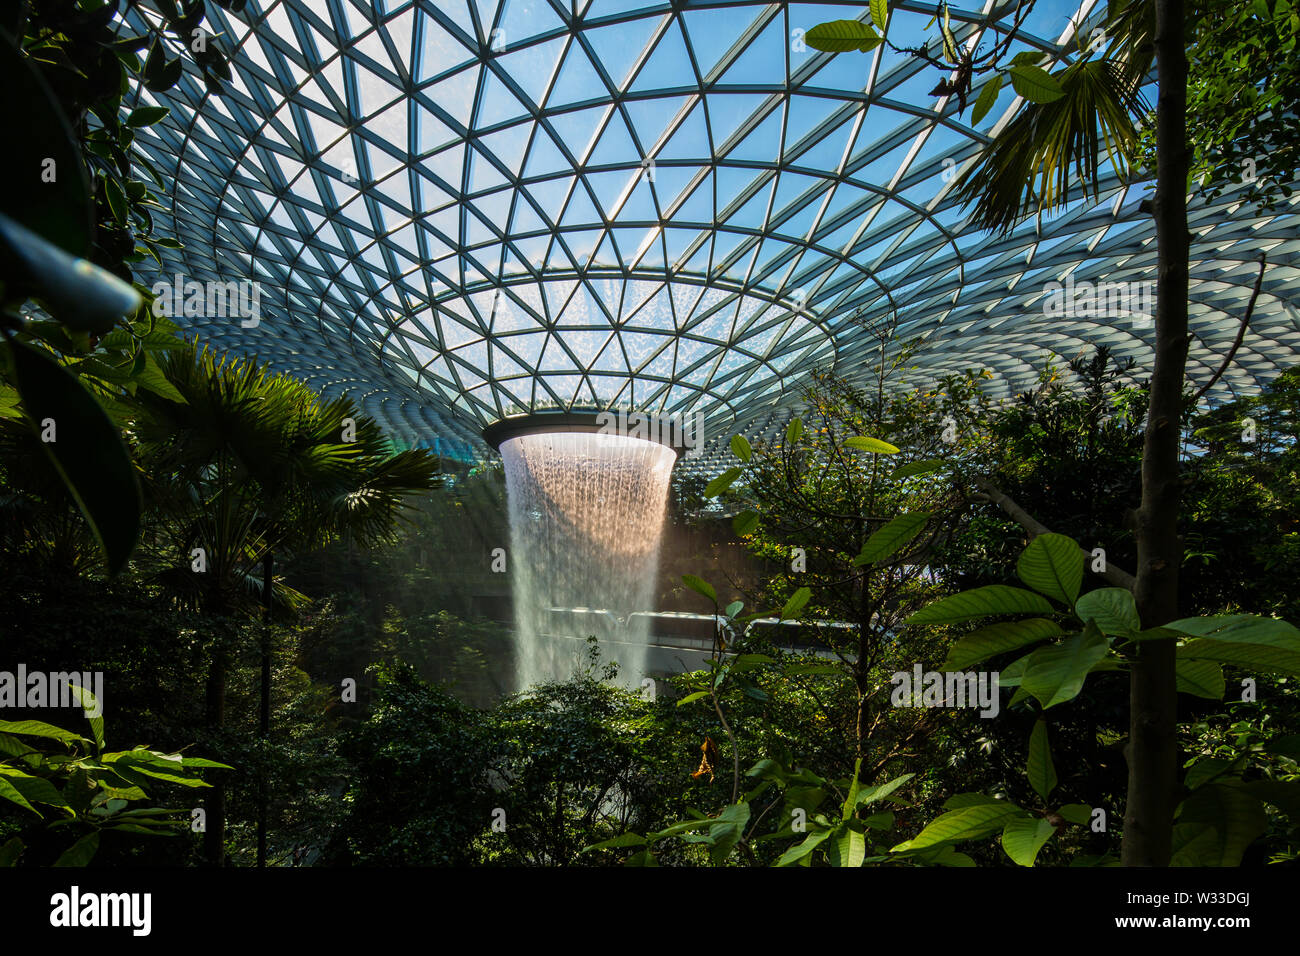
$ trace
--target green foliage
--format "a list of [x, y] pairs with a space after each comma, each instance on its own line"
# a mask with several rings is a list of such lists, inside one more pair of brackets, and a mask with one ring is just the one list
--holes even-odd
[[[0, 798], [36, 817], [49, 829], [80, 836], [53, 861], [53, 866], [86, 866], [96, 854], [103, 831], [157, 836], [175, 835], [189, 828], [189, 810], [131, 806], [149, 800], [149, 792], [161, 782], [190, 789], [209, 786], [191, 771], [206, 769], [231, 769], [226, 765], [209, 760], [152, 750], [142, 746], [125, 751], [105, 751], [103, 720], [94, 697], [84, 689], [74, 688], [92, 731], [92, 739], [39, 720], [0, 721]], [[0, 865], [16, 866], [27, 845], [21, 836], [13, 836], [0, 847]]]
[[[70, 335], [78, 352], [95, 348], [86, 333], [105, 334], [124, 315], [154, 324], [137, 310], [144, 298], [132, 287], [132, 265], [149, 256], [161, 265], [158, 247], [179, 245], [172, 239], [154, 236], [150, 207], [160, 205], [148, 182], [135, 178], [137, 165], [147, 169], [156, 187], [163, 186], [162, 178], [134, 147], [135, 130], [158, 122], [166, 111], [155, 107], [134, 108], [130, 100], [141, 82], [157, 93], [172, 87], [181, 75], [182, 63], [164, 53], [163, 32], [169, 29], [191, 53], [213, 92], [231, 73], [215, 39], [196, 48], [192, 41], [204, 18], [203, 0], [164, 5], [160, 24], [136, 37], [115, 19], [118, 5], [95, 0], [65, 2], [16, 5], [0, 40], [0, 79], [13, 105], [9, 121], [24, 134], [13, 139], [11, 160], [20, 180], [0, 198], [0, 326], [6, 339], [4, 389], [13, 388], [31, 425], [53, 421], [66, 432], [62, 442], [42, 443], [54, 469], [92, 529], [111, 575], [122, 570], [135, 544], [140, 524], [139, 492], [129, 458], [110, 415], [93, 400], [94, 385], [20, 343], [19, 335], [40, 340], [41, 347], [67, 354]], [[134, 349], [129, 371], [108, 369], [118, 392], [159, 378], [146, 351]], [[23, 312], [30, 300], [64, 326], [29, 321]], [[87, 360], [103, 378], [100, 355]], [[135, 52], [146, 47], [151, 51], [143, 64]]]
[[[1300, 101], [1300, 58], [1295, 55], [1300, 34], [1300, 15], [1290, 0], [1256, 0], [1239, 4], [1195, 3], [1189, 11], [1190, 40], [1188, 52], [1187, 129], [1192, 152], [1188, 189], [1211, 200], [1230, 190], [1239, 190], [1243, 198], [1263, 210], [1276, 207], [1292, 195], [1300, 154], [1292, 120]], [[1154, 169], [1154, 131], [1146, 130], [1141, 145], [1145, 165]]]
[[[153, 392], [136, 394], [138, 452], [146, 477], [146, 493], [159, 518], [150, 531], [154, 539], [152, 576], [180, 599], [219, 613], [261, 605], [260, 564], [266, 554], [313, 550], [342, 535], [360, 543], [389, 541], [410, 495], [433, 486], [438, 463], [423, 450], [394, 451], [375, 421], [359, 414], [349, 398], [324, 401], [304, 383], [251, 362], [187, 348], [166, 353], [160, 367], [179, 394], [175, 399]], [[282, 585], [277, 596], [287, 607], [301, 602], [301, 597]], [[190, 560], [195, 547], [204, 551], [207, 569], [196, 573]]]
[[[1077, 599], [1084, 563], [1077, 543], [1061, 535], [1042, 535], [1030, 542], [1017, 567], [1024, 582], [1072, 609], [1082, 628], [1073, 633], [1058, 634], [1052, 622], [1006, 622], [986, 626], [956, 643], [948, 658], [965, 666], [1005, 651], [1041, 644], [1001, 669], [1001, 685], [1018, 687], [1010, 706], [1033, 697], [1042, 713], [1078, 698], [1091, 673], [1125, 669], [1130, 650], [1143, 641], [1178, 640], [1179, 690], [1200, 696], [1221, 698], [1225, 687], [1219, 663], [1240, 664], [1290, 675], [1300, 675], [1300, 630], [1281, 620], [1248, 614], [1184, 619], [1150, 631], [1141, 631], [1131, 596], [1121, 589], [1102, 588]], [[1288, 788], [1252, 791], [1237, 779], [1210, 783], [1232, 764], [1222, 761], [1209, 765], [1211, 772], [1188, 772], [1186, 786], [1193, 792], [1181, 806], [1175, 827], [1173, 865], [1237, 866], [1247, 847], [1267, 830], [1266, 792], [1285, 805], [1292, 799]], [[1056, 827], [1048, 816], [1036, 820], [1011, 803], [967, 802], [934, 820], [906, 848], [982, 838], [1003, 825], [1002, 846], [1013, 861], [1030, 867]], [[912, 616], [908, 625], [951, 624], [986, 616], [1023, 612], [1032, 593], [992, 586], [945, 598]], [[1030, 736], [1025, 770], [1032, 789], [1045, 803], [1057, 786], [1045, 719], [1039, 716]]]
[[343, 733], [338, 749], [352, 767], [344, 800], [348, 814], [336, 830], [325, 856], [330, 863], [361, 866], [460, 865], [479, 861], [473, 842], [490, 823], [495, 802], [488, 769], [501, 747], [483, 716], [443, 693], [420, 682], [409, 665], [380, 666], [377, 691], [369, 720]]
[[[873, 807], [878, 803], [906, 805], [896, 793], [913, 778], [909, 773], [876, 786], [863, 787], [859, 781], [860, 760], [850, 780], [829, 781], [806, 769], [794, 769], [780, 759], [763, 758], [745, 774], [757, 784], [741, 799], [710, 816], [691, 809], [690, 818], [642, 835], [632, 832], [586, 847], [584, 852], [639, 847], [625, 862], [631, 866], [657, 865], [656, 846], [669, 838], [705, 847], [709, 863], [719, 867], [738, 860], [754, 866], [764, 861], [776, 866], [811, 866], [817, 861], [833, 867], [857, 867], [890, 859], [888, 851], [879, 843], [894, 826], [894, 814]], [[839, 794], [844, 794], [833, 816], [817, 811]]]

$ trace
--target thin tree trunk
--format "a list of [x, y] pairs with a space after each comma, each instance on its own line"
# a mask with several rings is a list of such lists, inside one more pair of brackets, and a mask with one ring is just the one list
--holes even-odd
[[[218, 779], [208, 792], [205, 804], [204, 852], [208, 865], [218, 867], [224, 866], [225, 798], [225, 784]], [[206, 687], [206, 721], [210, 729], [220, 729], [224, 722], [227, 657], [224, 646], [215, 651], [209, 670]]]
[[[261, 647], [261, 675], [259, 729], [260, 738], [264, 743], [269, 740], [270, 732], [271, 697], [271, 665], [270, 626], [272, 618], [272, 599], [274, 556], [268, 551], [263, 560], [263, 618], [264, 624]], [[257, 855], [256, 864], [259, 868], [266, 866], [267, 848], [267, 825], [269, 794], [264, 752], [259, 771], [257, 827]]]
[[[1159, 96], [1157, 107], [1157, 184], [1154, 207], [1158, 252], [1156, 339], [1142, 466], [1142, 498], [1137, 520], [1138, 561], [1135, 598], [1144, 629], [1164, 624], [1178, 616], [1178, 575], [1183, 553], [1178, 528], [1180, 462], [1179, 447], [1182, 394], [1188, 346], [1188, 268], [1186, 100], [1185, 0], [1155, 0]], [[1165, 866], [1169, 864], [1177, 774], [1175, 648], [1172, 639], [1143, 642], [1131, 672], [1130, 696], [1129, 775], [1121, 861], [1128, 866]]]

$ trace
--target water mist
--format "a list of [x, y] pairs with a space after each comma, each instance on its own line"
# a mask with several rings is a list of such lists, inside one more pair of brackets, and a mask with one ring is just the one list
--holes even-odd
[[543, 431], [507, 438], [499, 444], [506, 472], [511, 538], [510, 562], [516, 618], [517, 682], [521, 689], [539, 681], [568, 679], [585, 664], [587, 645], [580, 639], [594, 633], [601, 641], [602, 661], [615, 660], [620, 664], [620, 684], [636, 687], [644, 675], [647, 627], [640, 616], [632, 627], [626, 622], [634, 611], [654, 611], [660, 542], [675, 451], [666, 445], [633, 437], [587, 431]]

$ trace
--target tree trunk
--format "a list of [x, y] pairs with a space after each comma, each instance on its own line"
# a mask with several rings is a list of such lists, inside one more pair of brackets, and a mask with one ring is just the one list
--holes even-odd
[[[210, 788], [205, 802], [206, 816], [204, 823], [204, 852], [208, 865], [218, 867], [224, 866], [225, 798], [225, 784], [219, 780]], [[223, 645], [215, 651], [210, 667], [206, 687], [206, 721], [210, 729], [218, 729], [224, 724], [224, 711], [227, 663], [227, 655]]]
[[[1157, 108], [1157, 183], [1154, 208], [1158, 254], [1156, 338], [1142, 466], [1142, 496], [1136, 531], [1138, 553], [1135, 598], [1144, 629], [1164, 624], [1178, 617], [1178, 575], [1183, 553], [1178, 528], [1182, 394], [1188, 346], [1188, 267], [1186, 101], [1187, 69], [1183, 0], [1156, 0], [1156, 47], [1159, 93]], [[1130, 695], [1129, 775], [1121, 861], [1128, 866], [1168, 866], [1177, 779], [1175, 650], [1173, 639], [1143, 642], [1131, 672]]]
[[[261, 676], [259, 726], [259, 735], [264, 744], [269, 740], [271, 704], [271, 651], [269, 626], [272, 619], [274, 556], [268, 551], [263, 560], [263, 616], [264, 626], [261, 645]], [[257, 821], [257, 849], [256, 866], [265, 868], [267, 853], [267, 825], [269, 794], [265, 763], [266, 755], [263, 751], [259, 771]]]

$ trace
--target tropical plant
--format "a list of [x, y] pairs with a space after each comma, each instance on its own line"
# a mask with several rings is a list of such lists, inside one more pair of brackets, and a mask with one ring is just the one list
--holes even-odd
[[[1122, 177], [1138, 152], [1137, 119], [1153, 125], [1138, 91], [1154, 66], [1161, 95], [1154, 114], [1155, 196], [1149, 207], [1155, 220], [1158, 260], [1155, 336], [1143, 452], [1141, 502], [1133, 517], [1139, 564], [1131, 587], [1144, 624], [1150, 628], [1177, 618], [1182, 545], [1178, 534], [1182, 405], [1188, 346], [1188, 267], [1190, 247], [1186, 199], [1190, 167], [1188, 144], [1188, 39], [1214, 31], [1221, 4], [1165, 0], [1130, 0], [1110, 7], [1102, 33], [1056, 76], [1062, 96], [1037, 96], [1027, 85], [1018, 90], [1025, 99], [1018, 114], [981, 152], [956, 181], [959, 196], [976, 203], [976, 221], [1004, 232], [1028, 214], [1062, 208], [1071, 200], [1073, 178], [1097, 195], [1100, 152], [1103, 142], [1112, 165]], [[1162, 866], [1170, 860], [1177, 770], [1173, 746], [1176, 712], [1174, 642], [1154, 639], [1139, 649], [1133, 668], [1125, 863]], [[1203, 156], [1261, 152], [1277, 139], [1276, 119], [1294, 115], [1299, 89], [1292, 83], [1276, 95], [1255, 95], [1272, 82], [1271, 71], [1255, 69], [1253, 94], [1214, 101], [1219, 115], [1210, 115], [1197, 151]], [[1293, 39], [1300, 25], [1286, 0], [1273, 7], [1262, 1], [1249, 14], [1270, 23], [1256, 35]], [[950, 71], [958, 52], [945, 22], [936, 41], [947, 59], [936, 66]], [[1220, 42], [1221, 70], [1231, 70], [1237, 54], [1251, 60], [1234, 35], [1225, 49]], [[970, 84], [971, 71], [958, 69], [956, 87]], [[936, 95], [955, 92], [941, 83]], [[1280, 188], [1271, 180], [1263, 190]]]
[[[432, 487], [437, 460], [418, 449], [392, 453], [377, 423], [358, 413], [348, 397], [323, 402], [307, 385], [259, 365], [191, 347], [167, 353], [161, 365], [179, 400], [154, 393], [137, 393], [135, 435], [153, 521], [147, 531], [152, 561], [142, 570], [184, 605], [200, 608], [209, 614], [248, 616], [261, 606], [299, 607], [303, 596], [274, 580], [273, 555], [310, 550], [340, 536], [362, 543], [388, 540], [409, 496]], [[224, 722], [225, 685], [230, 648], [214, 646], [206, 693], [209, 723], [216, 728]], [[222, 790], [215, 789], [207, 834], [209, 858], [216, 862], [222, 858]], [[269, 713], [269, 679], [263, 691], [263, 713]], [[263, 673], [270, 672], [268, 651], [263, 653]]]
[[[14, 409], [16, 394], [53, 471], [66, 486], [100, 546], [108, 572], [115, 575], [126, 565], [139, 531], [141, 499], [129, 457], [115, 422], [82, 386], [89, 382], [49, 352], [101, 362], [94, 374], [124, 388], [159, 380], [145, 343], [158, 347], [154, 318], [140, 307], [148, 299], [132, 286], [132, 266], [150, 256], [161, 264], [160, 247], [180, 248], [173, 238], [155, 235], [149, 207], [159, 205], [152, 188], [163, 186], [162, 176], [133, 145], [137, 130], [160, 122], [167, 110], [140, 103], [141, 87], [161, 93], [181, 79], [184, 57], [193, 60], [212, 91], [231, 75], [216, 38], [203, 29], [204, 0], [167, 0], [145, 13], [142, 4], [127, 3], [145, 29], [136, 35], [125, 26], [119, 3], [102, 0], [55, 0], [41, 4], [7, 3], [0, 33], [0, 77], [11, 105], [8, 120], [25, 134], [14, 138], [9, 155], [19, 179], [0, 196], [0, 331], [4, 336], [4, 407]], [[132, 319], [106, 353], [89, 354], [124, 315]], [[61, 441], [50, 437], [49, 422], [61, 430]], [[144, 168], [153, 184], [135, 175], [138, 168]]]
[[[0, 796], [42, 820], [55, 815], [45, 826], [78, 835], [76, 840], [53, 861], [54, 866], [86, 866], [99, 850], [102, 832], [118, 832], [156, 836], [174, 835], [191, 829], [191, 810], [130, 806], [150, 799], [147, 791], [162, 783], [199, 789], [210, 786], [190, 771], [205, 769], [230, 769], [227, 765], [206, 759], [156, 751], [141, 746], [125, 751], [105, 751], [105, 723], [93, 694], [73, 684], [68, 687], [85, 711], [92, 738], [38, 720], [0, 721]], [[19, 835], [0, 845], [0, 866], [15, 866], [28, 845]]]
[[[1045, 803], [1056, 783], [1049, 742], [1049, 711], [1078, 697], [1090, 675], [1134, 668], [1144, 643], [1163, 640], [1174, 648], [1178, 691], [1217, 701], [1225, 696], [1224, 664], [1286, 675], [1300, 675], [1300, 630], [1276, 618], [1246, 614], [1178, 619], [1156, 628], [1144, 628], [1131, 590], [1106, 586], [1082, 593], [1086, 558], [1075, 540], [1051, 532], [1033, 538], [1020, 557], [1016, 573], [1031, 590], [1003, 585], [985, 586], [940, 599], [910, 617], [907, 627], [959, 625], [989, 617], [1015, 615], [1016, 620], [990, 624], [960, 638], [951, 649], [943, 669], [958, 672], [1002, 655], [1033, 648], [1000, 668], [999, 685], [1016, 688], [1007, 707], [1026, 704], [1039, 716], [1028, 746], [1027, 773], [1035, 791]], [[1189, 771], [1183, 782], [1185, 797], [1174, 808], [1172, 865], [1235, 866], [1249, 843], [1263, 831], [1267, 802], [1286, 812], [1300, 794], [1300, 786], [1255, 786], [1223, 775]], [[932, 822], [917, 838], [926, 844], [984, 837], [997, 823], [1027, 819], [1014, 804], [998, 803], [999, 811], [1018, 815], [994, 820], [963, 806]], [[1003, 846], [1015, 861], [1030, 865], [1041, 846], [1055, 834], [1052, 814], [1073, 822], [1083, 811], [1073, 807], [1039, 811], [1040, 818], [1003, 833]]]

